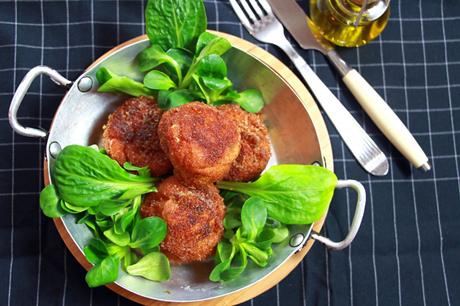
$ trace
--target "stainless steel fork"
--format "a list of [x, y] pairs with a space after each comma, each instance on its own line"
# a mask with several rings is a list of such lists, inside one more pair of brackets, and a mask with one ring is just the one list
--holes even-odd
[[284, 28], [274, 15], [269, 4], [264, 0], [230, 0], [230, 4], [246, 29], [259, 41], [275, 45], [282, 49], [289, 57], [296, 67], [306, 82], [316, 99], [330, 119], [345, 143], [362, 167], [371, 174], [378, 176], [387, 175], [389, 166], [385, 155], [359, 124], [315, 73], [305, 61], [297, 52], [286, 38], [284, 34]]

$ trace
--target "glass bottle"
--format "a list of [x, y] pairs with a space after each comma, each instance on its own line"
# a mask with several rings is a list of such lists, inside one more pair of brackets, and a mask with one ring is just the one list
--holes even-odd
[[325, 38], [338, 46], [355, 47], [365, 44], [379, 35], [385, 27], [389, 18], [389, 4], [390, 0], [310, 0], [310, 26]]

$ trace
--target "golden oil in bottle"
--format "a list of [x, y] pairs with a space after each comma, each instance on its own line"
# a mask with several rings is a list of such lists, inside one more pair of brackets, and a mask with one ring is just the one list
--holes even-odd
[[310, 0], [310, 26], [314, 31], [319, 33], [326, 39], [339, 46], [351, 47], [355, 47], [363, 45], [375, 38], [382, 32], [388, 22], [389, 14], [389, 0]]

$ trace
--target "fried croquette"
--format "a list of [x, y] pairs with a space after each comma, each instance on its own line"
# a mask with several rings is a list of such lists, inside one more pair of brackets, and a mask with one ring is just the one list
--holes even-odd
[[161, 251], [165, 253], [171, 261], [176, 264], [181, 264], [204, 260], [212, 255], [224, 232], [223, 221], [225, 214], [225, 206], [222, 198], [219, 194], [218, 189], [212, 184], [195, 187], [185, 186], [177, 177], [173, 176], [161, 182], [158, 186], [158, 192], [147, 195], [141, 207], [141, 213], [142, 217], [157, 216], [163, 218], [167, 224], [167, 234], [165, 239], [160, 245]]
[[161, 148], [157, 132], [158, 124], [162, 115], [162, 110], [158, 108], [155, 100], [146, 97], [130, 98], [122, 103], [109, 117], [103, 133], [103, 146], [106, 148], [108, 155], [122, 165], [127, 162], [139, 167], [148, 166], [153, 176], [159, 176], [164, 175], [172, 170], [172, 166], [167, 156]]
[[228, 172], [232, 164], [240, 152], [240, 135], [234, 122], [215, 107], [199, 102], [192, 102], [170, 110], [163, 114], [158, 127], [158, 131], [161, 147], [168, 156], [174, 167], [174, 173], [186, 181], [203, 184], [215, 182], [222, 179]]
[[241, 145], [240, 152], [224, 179], [230, 181], [251, 181], [258, 177], [265, 168], [270, 158], [270, 142], [267, 129], [262, 120], [261, 114], [250, 113], [243, 110], [237, 105], [231, 104], [227, 104], [217, 108], [229, 118], [237, 124], [241, 139]]

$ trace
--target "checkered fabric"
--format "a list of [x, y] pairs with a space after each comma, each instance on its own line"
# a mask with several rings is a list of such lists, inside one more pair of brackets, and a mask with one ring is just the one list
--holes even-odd
[[[340, 49], [339, 53], [371, 83], [407, 125], [428, 155], [433, 168], [429, 173], [423, 173], [413, 168], [380, 133], [355, 101], [338, 76], [320, 54], [298, 49], [319, 75], [369, 133], [390, 159], [390, 173], [384, 177], [372, 177], [361, 169], [326, 118], [332, 142], [336, 172], [339, 178], [352, 178], [362, 181], [368, 192], [368, 203], [361, 230], [350, 248], [333, 253], [317, 242], [301, 264], [285, 279], [272, 289], [244, 305], [460, 305], [460, 187], [459, 183], [460, 99], [460, 2], [455, 0], [424, 1], [412, 0], [399, 1], [393, 0], [391, 4], [391, 17], [386, 29], [378, 39], [358, 49]], [[144, 32], [144, 1], [69, 1], [34, 1], [0, 2], [0, 219], [0, 305], [132, 305], [132, 302], [118, 296], [105, 288], [89, 289], [84, 280], [85, 271], [66, 249], [52, 222], [41, 214], [38, 203], [39, 192], [42, 188], [44, 141], [25, 137], [13, 133], [8, 123], [7, 114], [12, 94], [27, 71], [38, 64], [48, 65], [73, 80], [94, 60], [112, 47]], [[48, 128], [64, 92], [45, 77], [33, 84], [19, 112], [19, 121], [27, 126]], [[292, 67], [287, 58], [277, 48], [256, 42], [241, 26], [226, 0], [205, 0], [210, 28], [240, 36], [264, 48]], [[347, 233], [354, 209], [354, 195], [345, 191], [337, 191], [322, 233], [339, 241]]]

